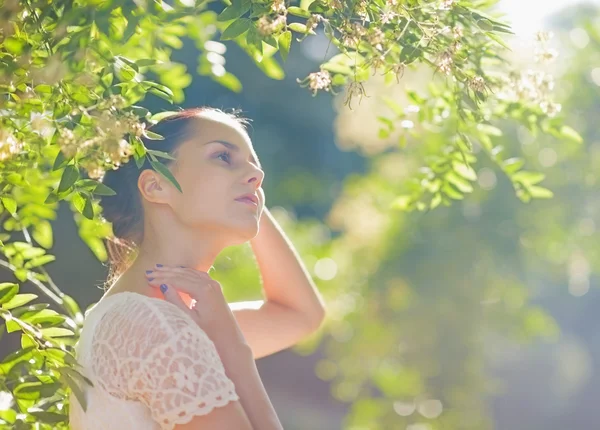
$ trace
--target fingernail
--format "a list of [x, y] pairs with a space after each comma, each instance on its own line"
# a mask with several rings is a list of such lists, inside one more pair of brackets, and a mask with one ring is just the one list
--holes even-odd
[[148, 270], [147, 269], [146, 274], [150, 274], [154, 272], [152, 270]]
[[185, 266], [177, 266], [180, 268], [185, 268]]
[[168, 288], [166, 284], [161, 284], [160, 287], [161, 292], [164, 294], [167, 290]]
[[156, 264], [157, 267], [163, 267], [163, 265], [161, 264]]
[[148, 281], [152, 281], [155, 279], [153, 278], [148, 278]]

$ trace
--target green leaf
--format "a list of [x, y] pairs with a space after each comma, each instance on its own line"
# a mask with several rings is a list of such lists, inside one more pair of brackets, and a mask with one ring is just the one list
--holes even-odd
[[173, 116], [177, 115], [181, 112], [175, 111], [163, 111], [165, 112], [160, 112], [155, 114], [151, 116], [150, 121], [154, 123], [170, 117]]
[[52, 227], [49, 221], [45, 220], [39, 220], [33, 227], [32, 236], [35, 241], [43, 247], [47, 249], [51, 248], [53, 245], [53, 232]]
[[41, 266], [50, 262], [55, 261], [56, 257], [53, 255], [45, 255], [43, 256], [37, 257], [27, 262], [24, 266], [25, 269], [29, 269]]
[[82, 214], [87, 218], [91, 220], [94, 219], [94, 213], [92, 199], [89, 195], [85, 194], [85, 205], [83, 209]]
[[68, 417], [67, 415], [54, 412], [40, 411], [33, 411], [28, 413], [36, 418], [39, 422], [43, 423], [52, 424], [57, 424], [63, 422], [68, 422]]
[[554, 195], [552, 191], [546, 188], [538, 186], [531, 186], [528, 190], [533, 198], [546, 199], [552, 198]]
[[454, 185], [460, 192], [465, 193], [470, 193], [473, 191], [473, 187], [471, 185], [467, 180], [460, 176], [454, 171], [450, 171], [445, 175], [445, 179]]
[[289, 14], [304, 18], [310, 18], [312, 14], [308, 11], [299, 7], [297, 7], [291, 6], [293, 7], [288, 7], [287, 10]]
[[510, 176], [513, 181], [522, 183], [529, 186], [534, 185], [544, 180], [545, 176], [542, 172], [524, 171], [520, 171]]
[[19, 294], [15, 295], [12, 299], [6, 302], [1, 305], [3, 309], [11, 310], [12, 309], [26, 304], [35, 299], [39, 297], [36, 294], [26, 293], [24, 294]]
[[490, 32], [486, 32], [485, 34], [491, 39], [497, 43], [501, 46], [509, 50], [511, 50], [510, 46], [503, 40], [503, 38], [495, 34]]
[[291, 47], [292, 38], [292, 34], [291, 31], [285, 31], [280, 34], [278, 41], [280, 49], [281, 56], [284, 62], [285, 61], [286, 61], [290, 51]]
[[172, 160], [176, 160], [176, 158], [169, 154], [165, 152], [161, 151], [148, 149], [147, 152], [156, 156]]
[[453, 160], [452, 164], [454, 171], [464, 178], [470, 180], [470, 181], [474, 181], [478, 178], [477, 177], [476, 173], [472, 167], [466, 165], [466, 164]]
[[13, 37], [8, 37], [4, 39], [3, 44], [7, 51], [13, 54], [20, 55], [22, 52], [26, 44], [24, 41]]
[[12, 298], [16, 296], [19, 290], [19, 285], [14, 283], [0, 283], [0, 305], [9, 302]]
[[73, 331], [65, 328], [57, 327], [50, 327], [48, 328], [44, 328], [40, 329], [40, 331], [44, 337], [59, 337], [70, 336], [75, 335]]
[[245, 13], [249, 11], [252, 5], [251, 0], [244, 0], [240, 2], [235, 2], [230, 6], [226, 7], [217, 17], [217, 21], [223, 22], [228, 21], [242, 17]]
[[144, 137], [145, 137], [151, 140], [164, 140], [164, 137], [156, 133], [149, 130], [144, 130]]
[[69, 295], [66, 294], [62, 296], [63, 305], [69, 314], [69, 316], [79, 322], [83, 322], [83, 316], [81, 312], [80, 308], [76, 301]]
[[251, 25], [248, 32], [246, 34], [246, 43], [255, 48], [262, 56], [263, 50], [263, 42], [262, 38], [258, 32], [257, 28], [253, 25]]
[[313, 30], [309, 30], [307, 26], [303, 24], [299, 23], [290, 23], [288, 26], [289, 29], [295, 32], [306, 34], [316, 35], [316, 34]]
[[222, 32], [220, 40], [228, 40], [233, 39], [243, 34], [248, 31], [251, 25], [251, 20], [245, 18], [241, 18], [233, 22]]
[[87, 408], [87, 400], [84, 391], [82, 387], [84, 383], [88, 383], [91, 387], [94, 384], [86, 377], [80, 373], [76, 370], [70, 367], [60, 367], [56, 369], [61, 375], [61, 380], [65, 382], [71, 389], [77, 400], [80, 404], [85, 412]]
[[153, 58], [150, 58], [146, 59], [140, 59], [135, 61], [135, 64], [140, 67], [144, 67], [153, 65], [158, 64], [162, 64], [163, 62], [159, 60]]
[[581, 143], [584, 141], [583, 140], [579, 133], [569, 126], [563, 125], [560, 130], [560, 135], [564, 138], [570, 141], [577, 143]]
[[503, 135], [502, 131], [498, 128], [488, 124], [478, 124], [477, 127], [478, 130], [487, 135], [496, 136], [501, 136]]
[[176, 179], [172, 174], [168, 168], [163, 164], [158, 161], [150, 161], [151, 166], [158, 172], [160, 173], [176, 187], [179, 191], [183, 193], [181, 187]]
[[15, 200], [11, 197], [7, 196], [2, 196], [4, 197], [0, 197], [0, 201], [1, 200], [4, 207], [11, 215], [15, 215], [17, 208], [17, 204]]
[[408, 195], [400, 195], [402, 196], [397, 196], [392, 202], [390, 206], [391, 209], [400, 210], [406, 210], [410, 209], [411, 204], [412, 205], [413, 201], [412, 197]]
[[64, 155], [62, 151], [59, 150], [54, 161], [53, 168], [51, 170], [56, 171], [62, 168], [67, 165], [71, 158], [67, 159]]
[[156, 88], [152, 87], [147, 90], [148, 92], [157, 96], [171, 103], [173, 103], [173, 96], [160, 90]]
[[261, 62], [255, 62], [258, 68], [264, 72], [267, 76], [273, 79], [280, 80], [284, 78], [285, 74], [283, 70], [279, 64], [274, 58], [270, 57], [264, 57]]
[[513, 173], [519, 170], [525, 163], [525, 161], [521, 158], [516, 157], [504, 160], [503, 165], [504, 171], [509, 174]]
[[64, 169], [58, 189], [59, 194], [60, 193], [65, 191], [72, 187], [79, 178], [79, 172], [78, 168], [74, 165], [68, 165]]
[[239, 93], [242, 89], [242, 85], [238, 78], [233, 74], [227, 71], [224, 75], [220, 76], [212, 76], [212, 79], [227, 88], [234, 92]]
[[455, 200], [460, 200], [464, 199], [464, 195], [455, 189], [449, 184], [451, 183], [445, 183], [442, 188], [441, 191], [443, 192], [449, 197]]
[[92, 194], [96, 195], [105, 196], [109, 196], [116, 195], [116, 193], [114, 190], [102, 183], [98, 182], [98, 183], [94, 189], [93, 188]]

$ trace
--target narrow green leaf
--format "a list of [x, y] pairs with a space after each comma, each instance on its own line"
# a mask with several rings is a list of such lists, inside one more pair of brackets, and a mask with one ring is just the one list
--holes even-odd
[[79, 178], [79, 172], [78, 168], [74, 165], [68, 165], [64, 169], [58, 189], [59, 194], [60, 193], [65, 191], [72, 187]]
[[243, 34], [248, 31], [251, 25], [251, 20], [245, 18], [241, 18], [238, 20], [234, 21], [222, 32], [220, 40], [228, 40], [233, 39]]
[[85, 204], [82, 213], [85, 217], [91, 220], [94, 218], [94, 213], [92, 199], [89, 195], [85, 194]]
[[169, 170], [166, 166], [158, 161], [150, 161], [151, 166], [158, 172], [160, 173], [176, 187], [179, 191], [183, 193], [181, 187], [176, 179]]
[[43, 336], [48, 337], [59, 337], [70, 336], [75, 335], [73, 331], [65, 328], [57, 327], [50, 327], [48, 328], [44, 328], [40, 329], [41, 332]]
[[2, 196], [4, 197], [0, 197], [0, 201], [1, 200], [4, 207], [11, 215], [15, 215], [17, 208], [17, 204], [15, 200], [11, 197], [7, 196]]
[[36, 294], [26, 293], [24, 294], [18, 294], [14, 296], [11, 300], [2, 304], [2, 308], [5, 309], [10, 310], [28, 303], [38, 297]]
[[109, 196], [116, 195], [116, 192], [112, 189], [104, 184], [99, 182], [95, 188], [93, 189], [92, 194], [97, 195], [105, 196]]
[[83, 321], [82, 317], [83, 315], [77, 302], [69, 295], [66, 294], [62, 296], [63, 305], [69, 314], [70, 317], [76, 320], [76, 322], [81, 322]]
[[29, 269], [41, 266], [48, 263], [56, 260], [56, 257], [53, 255], [45, 255], [38, 257], [34, 258], [27, 262], [24, 266], [25, 269]]
[[315, 35], [316, 34], [313, 30], [309, 30], [307, 26], [303, 24], [299, 23], [292, 23], [288, 25], [288, 28], [293, 31], [298, 33]]
[[528, 190], [533, 198], [545, 199], [549, 199], [553, 197], [554, 195], [552, 191], [546, 188], [538, 186], [531, 186]]
[[524, 171], [520, 171], [510, 176], [513, 181], [522, 183], [529, 186], [534, 185], [544, 180], [545, 176], [542, 172]]
[[150, 121], [154, 123], [170, 117], [176, 115], [177, 115], [181, 112], [173, 111], [163, 111], [165, 112], [160, 112], [155, 114], [151, 116]]
[[565, 125], [563, 125], [560, 130], [560, 132], [561, 136], [568, 140], [569, 140], [576, 143], [581, 143], [584, 141], [579, 133], [569, 126]]
[[503, 167], [505, 172], [509, 174], [513, 173], [519, 170], [525, 163], [525, 161], [521, 158], [516, 157], [504, 160]]
[[286, 61], [290, 51], [291, 47], [292, 38], [292, 34], [291, 31], [286, 31], [282, 33], [281, 33], [278, 39], [281, 56], [284, 62], [285, 61]]
[[292, 15], [304, 18], [310, 18], [312, 14], [308, 11], [299, 7], [296, 7], [292, 6], [287, 8], [288, 13]]
[[231, 5], [225, 8], [217, 17], [217, 21], [223, 22], [228, 21], [242, 17], [245, 13], [249, 11], [253, 3], [249, 0], [245, 0], [240, 2], [235, 2]]
[[239, 93], [242, 89], [242, 85], [238, 78], [234, 74], [227, 72], [222, 76], [212, 76], [212, 79], [227, 88], [234, 92]]
[[154, 150], [148, 149], [147, 152], [156, 156], [172, 160], [176, 160], [176, 158], [169, 154], [163, 151]]
[[0, 283], [0, 305], [9, 302], [12, 298], [16, 296], [19, 290], [19, 285], [14, 283]]
[[164, 137], [159, 134], [156, 133], [149, 130], [144, 130], [144, 137], [145, 137], [151, 140], [164, 140]]

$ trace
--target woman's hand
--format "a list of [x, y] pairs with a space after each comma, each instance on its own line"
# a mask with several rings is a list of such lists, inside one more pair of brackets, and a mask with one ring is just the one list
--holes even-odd
[[[172, 302], [191, 317], [209, 336], [216, 346], [247, 345], [246, 341], [224, 296], [219, 282], [211, 278], [207, 273], [190, 268], [182, 267], [161, 266], [154, 268], [152, 272], [146, 274], [150, 286], [160, 288], [166, 300]], [[190, 309], [181, 298], [177, 291], [181, 291], [193, 298], [195, 302]]]

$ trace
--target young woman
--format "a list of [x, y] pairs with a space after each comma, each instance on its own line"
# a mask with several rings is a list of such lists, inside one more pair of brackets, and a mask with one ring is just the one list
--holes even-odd
[[[133, 158], [118, 169], [106, 173], [104, 183], [116, 191], [117, 195], [102, 197], [103, 216], [112, 223], [116, 242], [109, 244], [111, 271], [107, 293], [88, 312], [76, 349], [78, 361], [94, 386], [86, 386], [86, 411], [71, 394], [70, 423], [73, 430], [87, 429], [270, 430], [282, 427], [258, 374], [254, 360], [291, 346], [318, 328], [324, 317], [323, 301], [291, 245], [266, 208], [262, 186], [264, 174], [244, 125], [244, 119], [215, 109], [200, 108], [181, 112], [158, 123], [151, 130], [164, 136], [164, 140], [145, 140], [146, 147], [169, 153], [174, 159], [165, 163], [182, 188], [183, 194], [162, 175], [148, 166], [138, 169]], [[206, 273], [223, 248], [247, 242], [251, 243], [261, 274], [266, 301], [227, 304], [219, 284]], [[123, 243], [130, 253], [121, 252]]]

